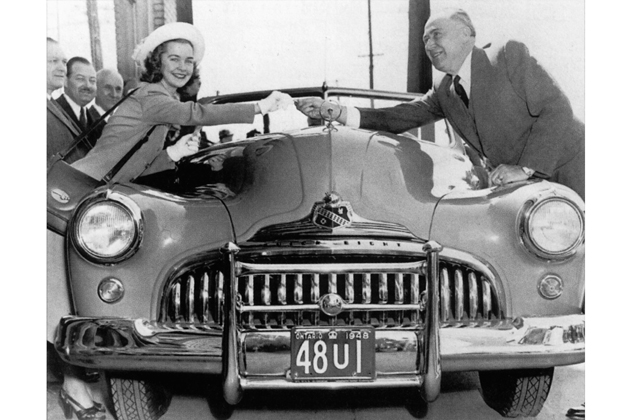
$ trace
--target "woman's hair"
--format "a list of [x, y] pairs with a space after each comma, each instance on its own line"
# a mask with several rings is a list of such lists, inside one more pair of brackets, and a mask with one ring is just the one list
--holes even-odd
[[[173, 39], [165, 42], [157, 46], [146, 58], [144, 62], [144, 71], [140, 77], [141, 82], [156, 83], [162, 80], [161, 61], [161, 56], [166, 50], [169, 42], [173, 42], [186, 43], [193, 46], [187, 39]], [[182, 87], [177, 90], [180, 94], [182, 89], [192, 83], [193, 80], [199, 78], [199, 70], [197, 64], [194, 62], [194, 68], [190, 80]]]

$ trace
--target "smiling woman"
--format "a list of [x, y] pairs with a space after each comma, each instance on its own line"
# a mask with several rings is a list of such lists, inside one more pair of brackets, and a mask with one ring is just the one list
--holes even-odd
[[135, 50], [133, 58], [144, 70], [141, 87], [121, 104], [110, 119], [95, 147], [82, 159], [73, 164], [76, 168], [98, 180], [127, 182], [139, 177], [173, 169], [179, 160], [198, 151], [199, 134], [188, 134], [178, 139], [169, 129], [176, 126], [196, 126], [253, 122], [255, 114], [275, 111], [293, 102], [289, 96], [276, 91], [266, 98], [256, 103], [213, 105], [204, 105], [194, 102], [179, 102], [179, 91], [192, 79], [198, 77], [197, 66], [204, 54], [204, 40], [199, 30], [191, 24], [178, 22], [165, 25], [152, 32]]

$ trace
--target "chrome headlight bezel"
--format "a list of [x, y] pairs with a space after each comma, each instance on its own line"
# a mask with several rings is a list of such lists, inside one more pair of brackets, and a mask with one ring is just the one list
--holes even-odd
[[[72, 242], [76, 250], [87, 260], [95, 263], [104, 264], [112, 264], [124, 261], [136, 253], [140, 246], [143, 238], [144, 227], [144, 223], [141, 211], [135, 202], [125, 195], [108, 191], [104, 191], [85, 200], [78, 209], [74, 218], [74, 223], [71, 233]], [[83, 219], [88, 213], [92, 209], [96, 206], [106, 204], [116, 206], [130, 218], [133, 224], [133, 238], [123, 249], [112, 255], [105, 255], [95, 252], [86, 245], [80, 231]]]
[[[585, 223], [583, 211], [572, 201], [563, 197], [557, 197], [555, 196], [542, 199], [536, 202], [528, 202], [524, 210], [521, 220], [520, 229], [522, 241], [526, 248], [528, 250], [538, 257], [547, 260], [564, 260], [574, 255], [577, 251], [584, 241], [585, 233]], [[551, 203], [557, 203], [557, 201], [567, 206], [574, 211], [578, 219], [579, 227], [579, 231], [572, 243], [565, 248], [557, 251], [546, 249], [540, 244], [536, 240], [532, 232], [532, 224], [537, 213], [545, 206]]]

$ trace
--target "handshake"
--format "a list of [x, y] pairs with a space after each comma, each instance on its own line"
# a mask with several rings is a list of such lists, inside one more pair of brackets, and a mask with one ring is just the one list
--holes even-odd
[[[343, 114], [343, 109], [339, 104], [327, 101], [320, 98], [310, 97], [296, 99], [295, 104], [296, 108], [302, 113], [308, 117], [316, 120], [321, 119], [332, 121], [337, 121]], [[287, 108], [290, 105], [294, 104], [294, 100], [288, 94], [277, 91], [273, 91], [267, 98], [263, 99], [257, 103], [260, 113], [264, 115], [268, 113]], [[344, 121], [338, 121], [344, 123]]]

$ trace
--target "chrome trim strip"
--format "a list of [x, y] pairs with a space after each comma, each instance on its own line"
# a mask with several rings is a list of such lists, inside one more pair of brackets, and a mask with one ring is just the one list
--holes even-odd
[[418, 304], [419, 300], [419, 275], [417, 274], [411, 274], [411, 278], [410, 299], [410, 303], [413, 304]]
[[217, 272], [216, 277], [216, 290], [215, 294], [216, 304], [216, 321], [221, 325], [224, 318], [225, 318], [224, 307], [225, 294], [224, 293], [224, 274], [221, 272]]
[[180, 313], [181, 315], [181, 297], [180, 284], [176, 283], [172, 289], [173, 300], [174, 310], [174, 317], [175, 319], [179, 319], [181, 318]]
[[270, 277], [269, 275], [263, 275], [264, 279], [263, 286], [261, 292], [261, 296], [262, 304], [265, 305], [270, 305], [271, 303]]
[[441, 375], [442, 367], [441, 362], [440, 333], [439, 335], [440, 327], [439, 311], [440, 299], [437, 284], [438, 278], [439, 254], [442, 249], [441, 245], [434, 241], [429, 241], [424, 247], [429, 265], [428, 268], [427, 283], [431, 282], [432, 284], [428, 291], [428, 300], [430, 303], [427, 318], [425, 325], [426, 351], [426, 372], [424, 376], [424, 386], [421, 390], [425, 401], [434, 402], [440, 393], [441, 385]]
[[416, 387], [420, 386], [422, 381], [420, 377], [415, 375], [407, 375], [404, 377], [379, 377], [373, 381], [324, 382], [292, 382], [284, 378], [269, 378], [265, 379], [259, 378], [242, 378], [241, 383], [242, 389], [255, 390], [263, 390], [267, 389], [278, 390], [294, 390], [301, 389], [324, 390], [337, 390], [358, 388], [359, 389], [391, 388], [402, 387]]
[[489, 282], [483, 277], [481, 277], [482, 283], [482, 288], [483, 310], [483, 319], [489, 319], [489, 316], [491, 308], [491, 286]]
[[478, 300], [477, 279], [475, 273], [471, 272], [469, 275], [469, 295], [470, 309], [469, 318], [471, 321], [475, 321], [477, 317], [478, 309]]
[[345, 294], [346, 302], [347, 304], [351, 304], [353, 303], [355, 298], [354, 281], [354, 275], [353, 273], [349, 273], [346, 277], [345, 286]]
[[459, 268], [454, 271], [455, 295], [455, 302], [454, 315], [456, 321], [461, 321], [464, 316], [464, 297], [463, 274]]
[[224, 330], [223, 355], [223, 396], [226, 402], [232, 405], [239, 403], [243, 395], [243, 390], [240, 384], [239, 359], [240, 355], [238, 351], [238, 330], [235, 309], [235, 299], [237, 288], [237, 280], [235, 266], [235, 257], [240, 250], [240, 248], [229, 241], [221, 250], [228, 258], [228, 272], [230, 273], [225, 300], [225, 306], [228, 316], [225, 317]]
[[202, 279], [201, 300], [203, 323], [208, 323], [210, 319], [209, 314], [209, 276], [207, 272], [205, 272]]
[[378, 294], [379, 292], [379, 302], [385, 304], [387, 303], [388, 299], [388, 290], [387, 273], [380, 273], [379, 289]]
[[195, 280], [193, 276], [189, 275], [187, 279], [187, 284], [188, 294], [186, 298], [186, 312], [188, 315], [187, 321], [191, 323], [195, 322], [196, 318], [195, 311]]
[[376, 274], [400, 271], [407, 273], [420, 273], [423, 271], [424, 261], [416, 261], [418, 262], [400, 263], [373, 263], [367, 264], [355, 263], [333, 264], [258, 264], [237, 262], [236, 275], [240, 276], [248, 274], [291, 274], [295, 273], [308, 274], [334, 274], [339, 271], [341, 274], [354, 273], [358, 274], [367, 273], [372, 273]]
[[301, 274], [297, 274], [296, 277], [294, 288], [294, 302], [297, 304], [302, 304], [303, 302], [303, 275]]
[[440, 316], [442, 321], [445, 322], [449, 321], [451, 317], [450, 308], [450, 287], [449, 274], [447, 269], [443, 268], [440, 273], [440, 300], [441, 298], [440, 309], [441, 311]]
[[286, 292], [286, 275], [282, 274], [281, 273], [277, 292], [278, 302], [281, 304], [285, 304], [287, 303]]
[[312, 278], [311, 299], [312, 302], [316, 303], [319, 301], [320, 297], [320, 289], [319, 291], [320, 278], [319, 274], [315, 273], [314, 273]]
[[371, 274], [369, 273], [365, 273], [364, 275], [363, 284], [363, 288], [362, 292], [363, 296], [363, 303], [368, 304], [370, 304], [371, 300]]
[[398, 304], [402, 304], [404, 301], [404, 280], [403, 273], [396, 273], [394, 274], [395, 278], [395, 303]]
[[337, 294], [337, 275], [335, 272], [331, 272], [329, 276], [329, 286], [328, 284], [329, 289], [329, 293]]
[[[253, 312], [267, 312], [272, 313], [283, 312], [316, 311], [318, 310], [318, 304], [300, 304], [298, 305], [285, 305], [281, 306], [265, 305], [258, 305], [250, 306], [244, 305], [238, 309], [240, 313]], [[342, 306], [343, 311], [391, 311], [395, 310], [402, 311], [420, 311], [420, 304], [350, 304], [344, 303]]]

